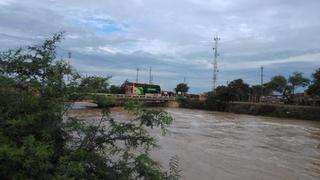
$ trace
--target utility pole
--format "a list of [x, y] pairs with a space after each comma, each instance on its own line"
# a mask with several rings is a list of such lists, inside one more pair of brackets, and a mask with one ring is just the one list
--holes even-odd
[[184, 77], [183, 83], [186, 84], [186, 77]]
[[[68, 56], [69, 60], [67, 61], [68, 63], [69, 66], [70, 64], [70, 62], [72, 55], [71, 51], [68, 51]], [[67, 75], [67, 81], [70, 82], [70, 75]]]
[[136, 79], [136, 83], [138, 83], [139, 77], [139, 68], [135, 69], [137, 70]]
[[213, 48], [214, 54], [213, 70], [213, 86], [212, 91], [215, 91], [217, 84], [218, 69], [217, 60], [218, 55], [219, 57], [218, 50], [218, 41], [221, 39], [217, 36], [215, 36], [214, 39], [215, 43], [215, 47]]
[[71, 51], [69, 51], [68, 54], [68, 58], [71, 59], [72, 55]]
[[261, 66], [261, 96], [263, 96], [263, 74], [264, 76], [263, 72], [264, 68], [265, 67]]
[[149, 70], [149, 84], [152, 84], [152, 67], [150, 67]]

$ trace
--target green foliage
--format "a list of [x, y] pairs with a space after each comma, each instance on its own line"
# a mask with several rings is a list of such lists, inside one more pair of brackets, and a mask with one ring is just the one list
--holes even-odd
[[156, 127], [161, 127], [162, 133], [164, 135], [165, 135], [167, 131], [167, 127], [173, 122], [173, 118], [166, 112], [160, 109], [147, 109], [149, 110], [144, 109], [137, 117], [140, 121], [140, 126], [144, 125], [147, 127], [153, 128]]
[[109, 93], [114, 94], [124, 94], [124, 92], [120, 86], [111, 85], [109, 89]]
[[20, 49], [13, 51], [2, 53], [0, 57], [1, 67], [5, 76], [1, 76], [0, 96], [0, 127], [1, 131], [0, 136], [2, 146], [0, 151], [3, 152], [8, 148], [12, 150], [14, 156], [7, 156], [2, 154], [0, 161], [5, 163], [0, 164], [2, 170], [0, 174], [4, 179], [17, 178], [25, 179], [33, 177], [37, 177], [41, 179], [53, 177], [50, 173], [54, 170], [55, 162], [63, 150], [64, 143], [63, 140], [63, 131], [60, 126], [62, 122], [62, 117], [64, 110], [64, 104], [67, 94], [67, 87], [63, 79], [68, 74], [73, 74], [70, 66], [61, 61], [55, 60], [55, 43], [62, 38], [62, 34], [57, 34], [51, 38], [47, 39], [42, 46], [33, 46], [29, 47], [25, 50]]
[[225, 86], [218, 86], [215, 91], [216, 92], [211, 92], [207, 93], [207, 97], [204, 104], [206, 108], [206, 109], [220, 111], [224, 111], [226, 107], [226, 105], [230, 100], [231, 102], [231, 96], [229, 88]]
[[231, 89], [228, 85], [228, 87], [224, 86], [218, 86], [215, 90], [215, 92], [213, 93], [209, 93], [208, 95], [209, 99], [214, 97], [216, 99], [220, 101], [226, 102], [231, 101], [232, 98]]
[[121, 86], [111, 85], [109, 89], [109, 93], [114, 94], [125, 94], [125, 83], [127, 82], [124, 82]]
[[133, 100], [127, 99], [124, 106], [126, 108], [124, 109], [136, 115], [138, 115], [143, 106], [142, 102], [135, 100]]
[[114, 106], [118, 105], [116, 99], [113, 97], [102, 95], [93, 95], [92, 98], [98, 106], [100, 108], [114, 107]]
[[200, 101], [197, 99], [193, 100], [185, 98], [180, 98], [178, 99], [179, 105], [179, 107], [185, 108], [198, 109], [204, 109], [206, 108], [204, 103]]
[[249, 85], [245, 83], [244, 82], [242, 79], [238, 79], [231, 81], [228, 85], [229, 91], [231, 98], [232, 101], [246, 101], [248, 99], [249, 91], [250, 93]]
[[279, 94], [284, 94], [285, 91], [287, 86], [287, 79], [283, 76], [280, 75], [272, 77], [271, 81], [268, 83], [267, 87], [271, 89], [276, 92], [281, 93]]
[[110, 77], [103, 77], [89, 76], [81, 79], [80, 88], [82, 91], [90, 93], [106, 93], [108, 89], [108, 79], [109, 81]]
[[136, 158], [135, 166], [139, 169], [139, 173], [137, 177], [138, 178], [143, 178], [143, 177], [147, 179], [154, 180], [159, 180], [164, 178], [164, 175], [159, 172], [157, 168], [159, 165], [156, 161], [152, 160], [148, 155], [144, 154], [140, 155]]
[[230, 82], [228, 86], [218, 86], [215, 90], [214, 92], [208, 92], [207, 95], [206, 99], [204, 102], [197, 100], [193, 100], [185, 99], [183, 98], [179, 100], [180, 107], [190, 108], [203, 109], [222, 111], [225, 111], [229, 102], [232, 101], [245, 101], [247, 100], [249, 95], [250, 89], [248, 84], [244, 83], [242, 79], [238, 79], [231, 82]]
[[307, 92], [310, 95], [320, 97], [320, 68], [316, 70], [312, 75], [313, 80], [312, 81], [311, 85], [308, 87]]
[[273, 77], [269, 83], [268, 81], [266, 88], [278, 93], [283, 96], [286, 100], [285, 102], [288, 103], [292, 103], [292, 99], [296, 88], [302, 86], [300, 87], [304, 87], [308, 85], [309, 83], [309, 79], [305, 78], [302, 73], [298, 72], [294, 72], [291, 76], [289, 76], [288, 80], [283, 76], [280, 75], [276, 76]]
[[292, 93], [294, 96], [294, 92], [296, 88], [300, 86], [303, 87], [307, 86], [309, 84], [310, 80], [307, 78], [303, 77], [303, 73], [299, 72], [295, 72], [290, 76], [289, 77], [288, 81], [291, 85], [292, 89]]
[[[160, 166], [148, 156], [148, 152], [154, 147], [156, 147], [156, 140], [152, 137], [151, 137], [146, 129], [148, 127], [159, 127], [165, 132], [167, 126], [172, 123], [172, 118], [167, 113], [161, 114], [157, 112], [153, 114], [153, 110], [147, 110], [141, 109], [139, 112], [139, 116], [135, 116], [135, 120], [123, 122], [118, 122], [110, 117], [108, 111], [105, 111], [104, 115], [96, 125], [84, 125], [87, 124], [76, 119], [72, 119], [65, 125], [69, 135], [67, 144], [69, 144], [70, 148], [76, 150], [74, 157], [83, 159], [79, 160], [90, 164], [94, 164], [97, 167], [101, 168], [101, 172], [96, 172], [95, 177], [114, 179], [132, 179], [143, 177], [147, 179], [163, 179], [165, 174], [165, 173], [161, 171]], [[72, 136], [72, 134], [77, 134], [77, 136]]]
[[215, 98], [215, 96], [207, 96], [210, 98], [206, 99], [205, 104], [206, 109], [210, 110], [221, 111], [225, 111], [227, 106], [228, 102], [222, 101]]
[[262, 95], [261, 91], [262, 93], [262, 86], [260, 85], [253, 85], [252, 87], [251, 85], [250, 92], [251, 94], [255, 96], [261, 96]]
[[181, 92], [182, 94], [186, 94], [184, 93], [188, 92], [189, 88], [187, 84], [185, 83], [181, 83], [177, 85], [175, 89], [176, 93]]
[[244, 114], [261, 115], [274, 117], [291, 118], [297, 119], [312, 120], [319, 120], [320, 118], [320, 110], [319, 108], [311, 107], [302, 107], [275, 105], [256, 104], [246, 103], [231, 103], [228, 108], [228, 111], [231, 112]]
[[[260, 85], [253, 85], [252, 87], [251, 85], [250, 91], [251, 95], [256, 96], [260, 96], [262, 95], [261, 92], [262, 86]], [[272, 95], [272, 91], [273, 91], [269, 85], [268, 86], [268, 82], [267, 84], [263, 84], [263, 95], [265, 96], [267, 96]]]
[[[65, 102], [78, 98], [77, 94], [90, 90], [105, 90], [107, 79], [90, 77], [79, 83], [79, 75], [73, 71], [69, 65], [55, 59], [55, 52], [56, 44], [63, 37], [60, 33], [46, 40], [43, 45], [29, 47], [25, 50], [21, 49], [14, 50], [0, 54], [0, 67], [2, 75], [0, 77], [0, 175], [1, 179], [139, 179], [166, 179], [167, 175], [156, 162], [149, 157], [148, 153], [156, 144], [155, 139], [149, 135], [147, 128], [160, 128], [164, 132], [173, 119], [167, 112], [141, 109], [137, 106], [134, 110], [135, 115], [131, 121], [118, 121], [111, 118], [107, 108], [103, 110], [103, 115], [99, 121], [90, 123], [88, 121], [64, 116], [70, 105]], [[98, 96], [98, 101], [106, 107], [110, 106], [110, 99], [105, 99]]]

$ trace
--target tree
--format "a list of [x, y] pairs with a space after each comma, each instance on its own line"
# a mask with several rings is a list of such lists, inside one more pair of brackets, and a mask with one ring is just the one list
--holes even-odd
[[251, 85], [250, 92], [251, 94], [255, 96], [261, 96], [262, 89], [261, 85], [253, 85], [252, 87]]
[[[132, 121], [120, 122], [111, 118], [108, 109], [103, 109], [101, 119], [97, 122], [93, 123], [65, 116], [65, 112], [70, 108], [69, 100], [70, 87], [77, 88], [77, 82], [65, 82], [64, 79], [69, 75], [77, 79], [77, 73], [74, 73], [69, 65], [55, 59], [55, 53], [56, 43], [61, 40], [63, 34], [59, 33], [48, 39], [42, 45], [29, 47], [25, 50], [21, 49], [9, 51], [0, 55], [0, 68], [3, 74], [0, 78], [0, 173], [1, 179], [170, 179], [178, 177], [174, 170], [169, 173], [162, 171], [156, 161], [152, 160], [149, 156], [150, 149], [156, 146], [155, 140], [145, 128], [161, 128], [165, 134], [167, 126], [171, 124], [173, 119], [168, 113], [161, 110], [147, 110], [140, 107], [134, 102], [127, 102], [127, 110], [134, 114]], [[178, 168], [173, 165], [173, 169]]]
[[108, 79], [109, 81], [110, 77], [101, 77], [89, 76], [81, 79], [80, 87], [82, 90], [83, 91], [91, 93], [106, 93], [108, 89]]
[[215, 90], [214, 94], [217, 100], [225, 102], [227, 102], [231, 100], [230, 88], [229, 88], [225, 86], [218, 86]]
[[318, 68], [312, 75], [312, 79], [313, 77], [311, 84], [308, 88], [306, 92], [310, 95], [313, 96], [315, 96], [320, 97], [320, 68]]
[[208, 109], [222, 111], [224, 111], [226, 107], [226, 105], [231, 99], [231, 97], [230, 92], [228, 87], [224, 86], [218, 86], [215, 90], [214, 92], [208, 92], [207, 95], [205, 102], [205, 107]]
[[111, 85], [109, 89], [109, 93], [114, 94], [124, 94], [119, 92], [123, 91], [122, 90], [120, 86], [112, 85]]
[[[261, 86], [262, 85], [253, 85], [252, 87], [251, 85], [250, 91], [251, 95], [257, 96], [261, 96], [261, 91], [262, 93]], [[272, 94], [272, 90], [270, 88], [267, 84], [264, 84], [263, 87], [263, 95], [268, 95]]]
[[188, 85], [185, 83], [181, 83], [177, 85], [175, 89], [176, 93], [181, 92], [183, 94], [187, 93], [189, 89]]
[[295, 91], [296, 88], [299, 87], [304, 87], [308, 85], [310, 81], [308, 78], [303, 77], [303, 73], [299, 72], [295, 72], [290, 76], [289, 77], [288, 81], [291, 85], [292, 89], [292, 95], [294, 95]]
[[280, 75], [279, 75], [272, 77], [271, 81], [267, 84], [267, 88], [273, 89], [271, 90], [279, 93], [282, 95], [283, 95], [287, 87], [287, 81], [285, 77]]
[[249, 85], [245, 83], [242, 79], [238, 79], [231, 81], [228, 85], [228, 86], [230, 94], [231, 100], [236, 101], [244, 101], [248, 99], [249, 94], [250, 90]]
[[55, 60], [55, 43], [62, 38], [62, 34], [58, 34], [46, 40], [42, 45], [36, 46], [30, 46], [26, 50], [22, 49], [12, 50], [1, 54], [0, 57], [1, 66], [5, 75], [1, 77], [0, 96], [0, 138], [1, 142], [0, 149], [0, 170], [1, 168], [0, 176], [5, 179], [26, 179], [36, 177], [40, 179], [47, 178], [52, 178], [53, 174], [48, 174], [56, 168], [54, 162], [58, 162], [60, 157], [64, 152], [64, 132], [61, 128], [61, 125], [65, 99], [66, 85], [63, 80], [64, 76], [72, 73], [71, 68], [64, 62]]
[[125, 84], [128, 82], [126, 81], [122, 83], [121, 86], [111, 85], [109, 89], [109, 92], [112, 94], [125, 94]]

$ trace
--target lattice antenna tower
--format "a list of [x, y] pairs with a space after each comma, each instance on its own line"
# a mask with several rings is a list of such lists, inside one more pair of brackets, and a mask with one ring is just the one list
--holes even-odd
[[214, 38], [214, 49], [213, 47], [214, 55], [213, 70], [213, 89], [211, 90], [215, 91], [217, 84], [218, 68], [217, 59], [219, 55], [218, 50], [218, 42], [220, 39], [220, 37], [216, 36]]

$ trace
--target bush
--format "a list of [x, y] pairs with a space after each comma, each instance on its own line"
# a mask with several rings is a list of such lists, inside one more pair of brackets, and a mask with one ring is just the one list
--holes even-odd
[[276, 110], [278, 108], [272, 105], [262, 105], [260, 106], [256, 106], [256, 110], [255, 110], [257, 114], [264, 115], [266, 115], [274, 113]]
[[[165, 132], [168, 125], [172, 124], [173, 118], [165, 111], [152, 111], [136, 108], [132, 121], [120, 122], [112, 119], [107, 108], [102, 109], [103, 115], [98, 122], [89, 123], [88, 121], [64, 116], [67, 110], [66, 102], [70, 101], [69, 97], [78, 98], [69, 93], [79, 88], [76, 81], [68, 84], [64, 80], [66, 76], [72, 74], [70, 66], [62, 61], [56, 61], [55, 56], [56, 43], [62, 38], [62, 34], [58, 34], [46, 40], [42, 45], [30, 47], [26, 50], [19, 49], [0, 54], [0, 69], [6, 76], [0, 74], [0, 178], [5, 179], [168, 179], [176, 175], [162, 171], [158, 163], [150, 158], [149, 153], [152, 148], [156, 147], [156, 140], [148, 133], [147, 128], [158, 128]], [[101, 107], [108, 107], [113, 105], [114, 101], [106, 97], [100, 96], [96, 98]]]
[[202, 102], [196, 99], [194, 100], [192, 100], [184, 98], [180, 98], [178, 99], [179, 105], [180, 107], [185, 108], [201, 109], [206, 109], [204, 102]]
[[251, 104], [249, 103], [231, 103], [229, 107], [227, 108], [229, 112], [239, 113], [243, 114], [262, 115], [275, 117], [292, 118], [296, 119], [315, 120], [320, 120], [320, 108], [308, 107], [296, 107], [276, 105]]
[[93, 98], [95, 102], [98, 106], [100, 108], [114, 107], [114, 106], [118, 105], [116, 100], [115, 99], [115, 98], [102, 95], [97, 95], [93, 97]]

